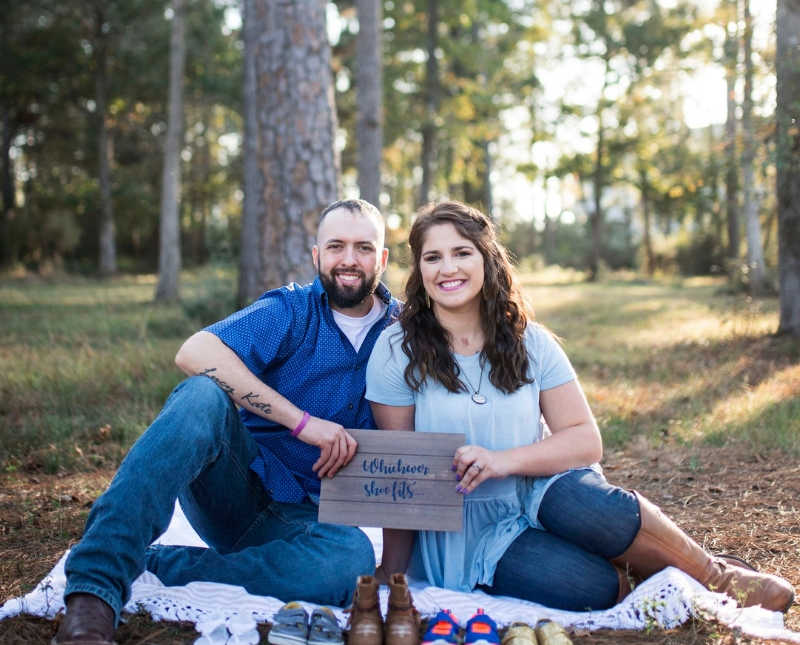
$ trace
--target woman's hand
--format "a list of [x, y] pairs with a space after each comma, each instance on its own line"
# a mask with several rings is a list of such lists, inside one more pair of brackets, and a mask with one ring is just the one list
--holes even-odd
[[477, 445], [466, 445], [458, 448], [454, 456], [452, 468], [456, 473], [459, 484], [457, 488], [458, 492], [468, 494], [484, 481], [491, 478], [502, 478], [508, 476], [510, 472], [505, 453], [501, 451], [492, 451]]

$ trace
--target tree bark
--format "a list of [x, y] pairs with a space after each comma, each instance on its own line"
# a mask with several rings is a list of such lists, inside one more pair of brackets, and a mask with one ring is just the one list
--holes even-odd
[[[738, 29], [732, 31], [728, 25], [726, 34], [725, 49], [727, 104], [726, 124], [725, 128], [726, 138], [726, 208], [728, 232], [728, 240], [727, 255], [732, 260], [736, 260], [738, 256], [740, 243], [738, 206], [738, 173], [736, 149], [736, 106], [735, 87], [737, 76], [738, 46]], [[731, 18], [735, 25], [738, 21], [738, 0], [728, 0], [728, 7], [732, 9], [734, 15]]]
[[645, 251], [645, 271], [647, 275], [652, 276], [655, 271], [655, 261], [652, 243], [651, 230], [652, 226], [651, 219], [651, 207], [649, 193], [649, 186], [646, 168], [640, 167], [639, 171], [640, 181], [640, 194], [643, 222], [643, 239], [642, 243]]
[[779, 230], [779, 280], [780, 320], [778, 332], [800, 337], [800, 126], [800, 23], [800, 0], [777, 0], [777, 132], [778, 138], [777, 179]]
[[[253, 0], [246, 18], [256, 30], [248, 36], [254, 40], [255, 122], [255, 161], [262, 188], [257, 194], [259, 257], [258, 290], [273, 288], [293, 281], [304, 282], [315, 276], [309, 249], [314, 245], [319, 212], [337, 197], [339, 168], [334, 142], [336, 124], [330, 63], [330, 47], [327, 37], [324, 0], [297, 0], [291, 3], [280, 0]], [[259, 294], [251, 292], [245, 295], [250, 298]]]
[[98, 135], [98, 172], [100, 207], [99, 238], [99, 273], [103, 276], [108, 276], [117, 272], [116, 244], [111, 186], [111, 142], [106, 121], [107, 101], [107, 87], [108, 65], [107, 61], [108, 39], [104, 29], [105, 17], [101, 4], [97, 4], [95, 13], [96, 41], [96, 71], [95, 78], [96, 100], [96, 124]]
[[438, 47], [438, 0], [428, 0], [427, 27], [427, 39], [426, 44], [427, 54], [425, 88], [425, 117], [422, 129], [422, 156], [421, 160], [422, 176], [418, 204], [422, 205], [430, 201], [430, 193], [433, 181], [433, 162], [436, 144], [436, 118], [438, 113], [439, 95], [438, 61], [436, 57], [436, 51]]
[[493, 194], [491, 180], [491, 174], [493, 166], [493, 161], [490, 146], [490, 142], [486, 139], [481, 140], [481, 147], [484, 157], [484, 164], [485, 168], [484, 172], [483, 191], [484, 194], [483, 199], [484, 212], [489, 218], [494, 219], [494, 209]]
[[244, 190], [240, 245], [239, 274], [237, 301], [239, 306], [243, 306], [260, 295], [261, 258], [259, 252], [259, 205], [264, 183], [258, 167], [258, 140], [256, 70], [256, 52], [258, 32], [258, 26], [255, 15], [255, 0], [243, 0], [244, 79], [243, 107], [244, 112], [243, 168]]
[[382, 138], [382, 0], [357, 0], [359, 28], [356, 45], [356, 58], [357, 120], [356, 133], [358, 148], [358, 182], [361, 197], [380, 208]]
[[156, 301], [173, 301], [179, 299], [179, 282], [181, 265], [180, 216], [181, 171], [180, 155], [183, 136], [183, 83], [186, 53], [185, 32], [185, 0], [173, 0], [169, 66], [168, 117], [164, 159], [160, 221], [159, 276], [155, 296]]
[[11, 145], [14, 135], [14, 128], [8, 110], [3, 110], [2, 121], [2, 151], [0, 155], [2, 162], [2, 178], [0, 182], [2, 186], [2, 216], [0, 220], [0, 266], [11, 264], [16, 260], [9, 234], [10, 222], [14, 212], [15, 202], [14, 168], [10, 153]]
[[603, 113], [605, 99], [604, 95], [607, 85], [607, 81], [610, 64], [608, 52], [605, 57], [604, 80], [597, 110], [597, 140], [595, 164], [593, 175], [593, 196], [594, 208], [589, 217], [591, 232], [591, 252], [589, 262], [589, 280], [594, 281], [598, 279], [602, 252], [603, 228], [604, 213], [602, 209], [602, 198], [605, 185], [605, 168], [604, 164], [605, 136]]
[[752, 49], [752, 18], [750, 12], [750, 0], [744, 0], [744, 61], [745, 77], [742, 120], [743, 142], [742, 168], [743, 172], [743, 208], [745, 216], [747, 243], [748, 273], [750, 292], [754, 295], [761, 295], [765, 289], [765, 267], [761, 231], [758, 214], [758, 202], [756, 198], [754, 177], [755, 139], [752, 118], [752, 96], [753, 74]]

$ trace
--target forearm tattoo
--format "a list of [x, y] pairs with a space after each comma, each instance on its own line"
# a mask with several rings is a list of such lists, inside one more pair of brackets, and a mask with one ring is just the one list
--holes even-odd
[[[265, 414], [271, 414], [271, 404], [256, 400], [261, 396], [253, 392], [249, 392], [240, 398], [254, 409], [258, 410]], [[216, 368], [208, 368], [201, 371], [200, 374], [208, 377], [214, 382], [227, 394], [232, 397], [236, 396], [234, 388], [215, 375]]]
[[226, 383], [213, 373], [216, 372], [216, 368], [208, 368], [200, 372], [200, 374], [208, 377], [214, 382], [228, 395], [233, 396], [235, 392], [233, 387]]
[[247, 402], [251, 407], [261, 411], [265, 414], [271, 414], [271, 404], [255, 400], [260, 396], [257, 393], [249, 392], [242, 397], [242, 401]]

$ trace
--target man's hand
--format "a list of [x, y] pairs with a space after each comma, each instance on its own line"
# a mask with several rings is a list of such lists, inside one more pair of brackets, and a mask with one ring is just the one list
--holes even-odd
[[310, 445], [318, 446], [321, 450], [321, 455], [312, 468], [320, 478], [327, 476], [332, 478], [338, 470], [350, 462], [357, 449], [357, 442], [341, 425], [312, 416], [297, 438]]

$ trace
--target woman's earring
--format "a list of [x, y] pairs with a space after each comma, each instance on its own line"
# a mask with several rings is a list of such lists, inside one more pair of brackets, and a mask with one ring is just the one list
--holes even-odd
[[429, 294], [426, 292], [425, 294], [427, 307], [430, 309], [431, 307], [431, 300]]

